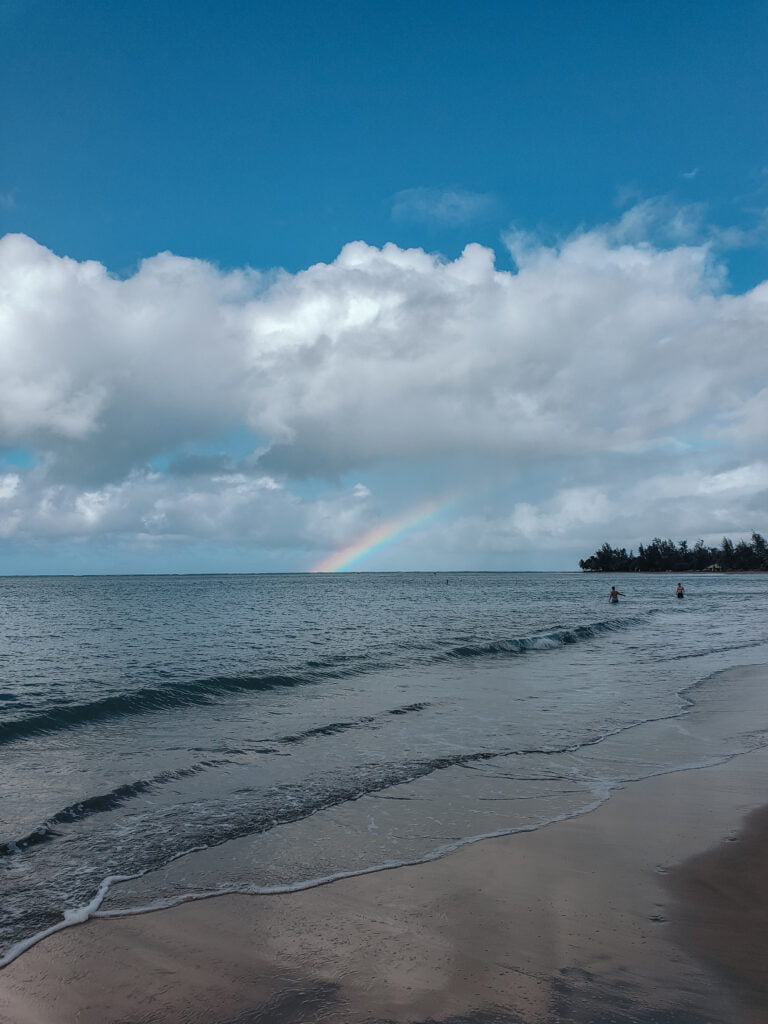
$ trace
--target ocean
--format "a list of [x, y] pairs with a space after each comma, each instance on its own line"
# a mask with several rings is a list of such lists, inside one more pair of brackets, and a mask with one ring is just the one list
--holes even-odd
[[[722, 675], [730, 667], [768, 663], [768, 575], [683, 576], [687, 597], [675, 599], [676, 576], [562, 573], [326, 574], [2, 578], [0, 672], [0, 964], [8, 962], [44, 935], [92, 916], [134, 913], [216, 893], [295, 891], [345, 875], [432, 859], [480, 838], [533, 829], [592, 810], [630, 780], [723, 761], [768, 743], [768, 697], [754, 675]], [[618, 605], [607, 601], [612, 582], [625, 594]]]

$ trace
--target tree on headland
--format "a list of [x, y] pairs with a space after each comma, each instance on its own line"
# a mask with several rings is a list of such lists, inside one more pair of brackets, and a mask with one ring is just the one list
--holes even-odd
[[759, 533], [752, 533], [752, 548], [755, 554], [764, 565], [768, 566], [768, 544], [764, 538]]
[[625, 572], [630, 571], [655, 572], [748, 571], [768, 571], [768, 542], [756, 531], [751, 537], [751, 543], [741, 540], [735, 544], [729, 538], [724, 537], [720, 548], [708, 546], [699, 538], [691, 548], [685, 539], [676, 544], [670, 539], [654, 538], [648, 545], [639, 544], [637, 556], [631, 550], [628, 555], [625, 548], [614, 548], [606, 542], [594, 554], [578, 563], [582, 571], [597, 572]]
[[734, 558], [734, 546], [732, 541], [728, 538], [724, 537], [722, 542], [720, 558], [721, 558], [722, 567], [728, 569], [733, 568]]

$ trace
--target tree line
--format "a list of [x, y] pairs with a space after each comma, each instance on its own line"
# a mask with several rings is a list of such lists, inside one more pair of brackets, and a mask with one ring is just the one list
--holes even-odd
[[578, 563], [582, 571], [599, 572], [623, 572], [640, 571], [644, 572], [739, 571], [768, 571], [768, 542], [758, 533], [752, 533], [751, 542], [741, 540], [735, 543], [725, 536], [720, 547], [707, 546], [700, 538], [691, 547], [685, 539], [676, 544], [670, 539], [655, 538], [647, 545], [639, 545], [637, 554], [624, 548], [613, 548], [606, 542], [592, 555]]

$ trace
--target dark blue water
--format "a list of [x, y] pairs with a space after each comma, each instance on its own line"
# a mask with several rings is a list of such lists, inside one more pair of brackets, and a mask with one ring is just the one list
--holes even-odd
[[[0, 650], [0, 864], [3, 873], [0, 945], [11, 951], [64, 919], [150, 907], [210, 892], [302, 886], [333, 875], [426, 858], [478, 837], [534, 827], [589, 810], [628, 779], [721, 760], [764, 744], [768, 736], [768, 701], [754, 680], [712, 675], [731, 666], [768, 663], [768, 576], [688, 576], [684, 601], [674, 598], [677, 577], [462, 573], [161, 577], [17, 578], [0, 580], [2, 643]], [[628, 595], [619, 605], [609, 605], [606, 592], [613, 581]]]

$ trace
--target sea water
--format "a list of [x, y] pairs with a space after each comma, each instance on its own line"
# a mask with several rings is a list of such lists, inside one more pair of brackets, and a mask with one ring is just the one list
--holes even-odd
[[[130, 913], [215, 893], [281, 891], [311, 886], [330, 878], [433, 858], [479, 838], [529, 829], [589, 811], [630, 780], [724, 760], [768, 743], [768, 698], [762, 673], [722, 674], [723, 668], [768, 664], [768, 575], [685, 576], [686, 598], [676, 599], [674, 576], [517, 573], [353, 574], [0, 578], [0, 867], [0, 959], [7, 963], [43, 934], [88, 916]], [[607, 602], [612, 582], [625, 594], [618, 605]]]

